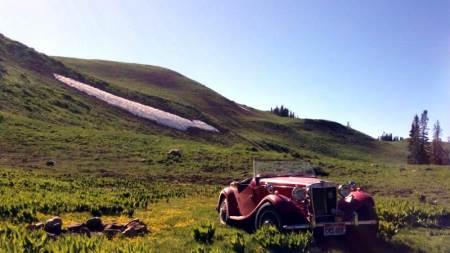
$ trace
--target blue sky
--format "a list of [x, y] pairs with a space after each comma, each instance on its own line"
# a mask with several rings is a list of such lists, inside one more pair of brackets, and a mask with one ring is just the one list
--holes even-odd
[[278, 104], [283, 104], [294, 110], [300, 117], [329, 119], [345, 124], [348, 120], [352, 127], [376, 137], [384, 131], [391, 132], [395, 135], [407, 136], [413, 115], [425, 109], [429, 110], [431, 124], [439, 118], [446, 137], [450, 135], [450, 1], [365, 1], [175, 1], [170, 0], [152, 1], [89, 1], [85, 0], [59, 1], [29, 1], [1, 0], [0, 33], [50, 55], [103, 59], [158, 65], [175, 70], [208, 86], [234, 101], [264, 110]]

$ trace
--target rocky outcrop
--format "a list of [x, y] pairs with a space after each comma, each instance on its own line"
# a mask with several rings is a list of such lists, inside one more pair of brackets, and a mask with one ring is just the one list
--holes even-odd
[[85, 226], [91, 231], [96, 232], [102, 231], [104, 230], [104, 226], [101, 219], [98, 217], [94, 217], [89, 219], [85, 222]]
[[149, 232], [148, 228], [143, 222], [138, 219], [134, 219], [129, 222], [125, 224], [119, 224], [115, 223], [105, 224], [102, 221], [100, 217], [94, 217], [89, 219], [81, 224], [76, 224], [68, 226], [63, 230], [63, 222], [61, 218], [56, 216], [48, 220], [44, 223], [31, 224], [26, 227], [30, 230], [42, 230], [46, 231], [49, 236], [53, 238], [61, 234], [67, 233], [70, 234], [82, 234], [86, 235], [90, 237], [92, 233], [103, 234], [110, 238], [111, 238], [120, 233], [121, 234], [126, 237], [134, 237], [139, 235], [143, 235]]
[[63, 223], [61, 218], [57, 216], [47, 220], [44, 226], [44, 230], [48, 233], [56, 235], [59, 235], [62, 231], [62, 227]]

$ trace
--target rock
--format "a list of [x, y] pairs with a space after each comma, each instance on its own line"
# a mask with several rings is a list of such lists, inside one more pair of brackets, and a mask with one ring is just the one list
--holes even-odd
[[133, 226], [129, 227], [122, 232], [123, 235], [127, 237], [132, 237], [143, 234], [147, 233], [148, 231], [145, 225], [135, 225], [137, 226]]
[[67, 227], [67, 231], [70, 233], [83, 234], [88, 236], [89, 238], [91, 234], [89, 229], [83, 224], [76, 224], [78, 225], [74, 225]]
[[125, 229], [122, 233], [124, 236], [129, 237], [133, 237], [137, 235], [138, 234], [136, 229], [133, 227], [129, 227]]
[[89, 237], [91, 236], [90, 230], [86, 227], [82, 227], [79, 231], [78, 233], [81, 234], [83, 234]]
[[86, 228], [89, 232], [89, 229], [83, 224], [76, 224], [74, 225], [68, 226], [67, 228], [68, 232], [73, 233], [81, 233], [86, 231]]
[[111, 238], [115, 236], [117, 234], [123, 232], [119, 229], [104, 229], [103, 233], [109, 238]]
[[170, 149], [168, 153], [167, 152], [168, 157], [179, 157], [177, 158], [181, 157], [182, 153], [181, 154], [181, 150], [177, 149]]
[[119, 230], [121, 231], [125, 230], [126, 226], [126, 225], [119, 224], [113, 223], [111, 224], [106, 224], [104, 229], [106, 230], [107, 229]]
[[134, 219], [129, 222], [124, 226], [127, 227], [127, 228], [134, 225], [140, 225], [141, 223], [139, 219], [138, 218]]
[[121, 233], [125, 236], [129, 237], [133, 237], [138, 235], [147, 233], [148, 231], [148, 230], [145, 224], [139, 221], [139, 219], [135, 219], [126, 224], [126, 229]]
[[426, 196], [422, 194], [420, 195], [419, 196], [419, 201], [423, 203], [426, 202]]
[[100, 218], [98, 217], [94, 217], [89, 219], [85, 222], [86, 227], [91, 231], [97, 232], [99, 231], [103, 231], [104, 227], [104, 226]]
[[55, 166], [56, 162], [53, 160], [48, 160], [46, 163], [47, 166], [51, 167]]
[[40, 222], [41, 223], [31, 224], [26, 227], [28, 228], [26, 229], [33, 230], [40, 230], [44, 228], [45, 224]]
[[34, 225], [36, 230], [40, 230], [44, 228], [45, 224], [41, 222], [37, 223]]
[[52, 234], [58, 235], [61, 233], [62, 225], [63, 223], [61, 218], [57, 216], [47, 220], [47, 221], [44, 226], [44, 230], [49, 233]]

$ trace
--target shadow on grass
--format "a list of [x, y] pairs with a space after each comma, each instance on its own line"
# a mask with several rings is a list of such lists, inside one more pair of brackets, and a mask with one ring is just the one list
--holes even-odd
[[311, 246], [318, 249], [322, 252], [332, 252], [336, 251], [340, 252], [359, 253], [405, 253], [416, 252], [408, 246], [402, 244], [393, 242], [389, 242], [378, 239], [370, 241], [351, 241], [345, 238], [328, 238]]
[[[311, 246], [311, 252], [333, 252], [364, 253], [407, 253], [416, 252], [411, 247], [397, 242], [389, 241], [385, 241], [381, 239], [367, 239], [364, 235], [355, 233], [351, 235], [332, 237], [326, 237], [316, 238]], [[253, 222], [249, 221], [243, 222], [232, 222], [231, 225], [244, 231], [251, 234], [255, 232]]]

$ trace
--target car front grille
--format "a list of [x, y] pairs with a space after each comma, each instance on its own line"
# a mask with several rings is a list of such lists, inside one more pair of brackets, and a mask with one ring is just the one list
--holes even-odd
[[312, 188], [312, 198], [314, 214], [316, 218], [316, 222], [329, 222], [334, 221], [334, 217], [336, 208], [336, 200], [337, 196], [335, 187], [327, 187], [325, 188]]

